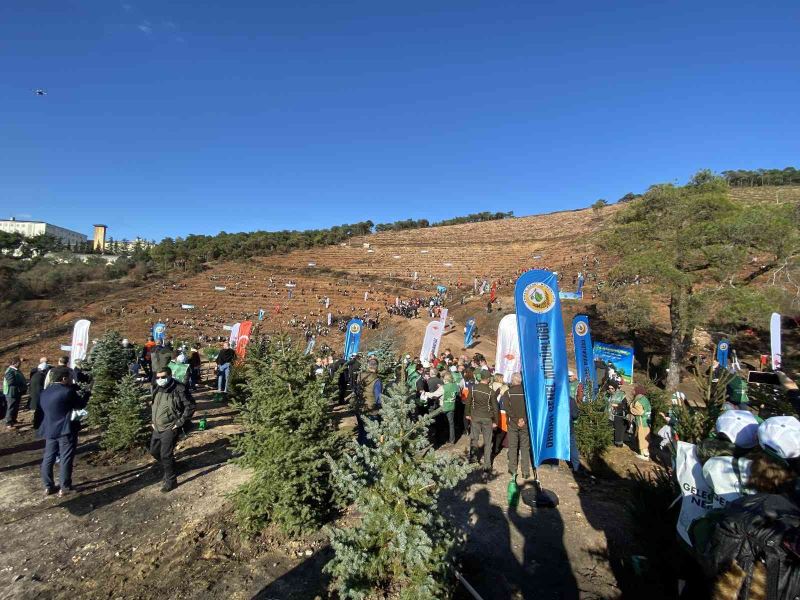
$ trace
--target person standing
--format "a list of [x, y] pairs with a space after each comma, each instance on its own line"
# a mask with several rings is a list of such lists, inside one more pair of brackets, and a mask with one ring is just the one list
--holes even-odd
[[613, 438], [615, 447], [622, 447], [624, 443], [626, 428], [626, 417], [625, 412], [627, 404], [624, 390], [620, 390], [616, 381], [608, 381], [606, 401], [608, 417], [613, 429]]
[[508, 425], [508, 472], [514, 478], [517, 473], [519, 454], [521, 457], [521, 468], [523, 478], [528, 479], [531, 474], [531, 446], [527, 420], [526, 406], [521, 373], [513, 373], [511, 380], [511, 384], [508, 390], [506, 406]]
[[153, 376], [151, 361], [152, 358], [151, 353], [156, 345], [153, 336], [149, 336], [147, 341], [142, 348], [142, 353], [140, 359], [140, 364], [147, 377], [150, 382]]
[[580, 458], [575, 433], [575, 423], [580, 413], [579, 407], [583, 397], [583, 386], [578, 380], [574, 371], [570, 370], [569, 375], [570, 415], [570, 466], [573, 473], [577, 473], [580, 469]]
[[234, 350], [230, 348], [230, 345], [227, 341], [223, 343], [223, 347], [218, 354], [216, 359], [217, 369], [217, 393], [227, 393], [231, 366], [235, 358], [235, 354]]
[[200, 381], [200, 377], [202, 362], [202, 360], [197, 348], [191, 348], [188, 362], [189, 366], [189, 378], [190, 390], [196, 389]]
[[9, 429], [15, 428], [17, 424], [17, 417], [22, 397], [27, 390], [27, 383], [25, 378], [20, 369], [22, 362], [21, 357], [14, 357], [4, 374], [3, 385], [3, 392], [6, 397], [7, 405], [7, 410], [5, 420], [6, 427]]
[[477, 455], [481, 436], [483, 437], [483, 467], [484, 471], [490, 471], [492, 467], [491, 461], [492, 449], [492, 434], [497, 425], [499, 417], [498, 405], [495, 392], [491, 388], [486, 381], [481, 381], [473, 386], [470, 390], [465, 409], [465, 415], [470, 424], [471, 435], [470, 442], [470, 457]]
[[[51, 385], [41, 393], [40, 404], [42, 415], [42, 422], [38, 432], [38, 436], [45, 439], [44, 455], [40, 470], [42, 481], [45, 487], [45, 495], [49, 496], [57, 492], [60, 498], [73, 492], [72, 472], [75, 452], [77, 445], [77, 436], [80, 425], [79, 421], [72, 418], [73, 411], [86, 407], [87, 399], [80, 396], [71, 383], [72, 375], [67, 367], [52, 368]], [[60, 460], [60, 468], [59, 487], [56, 487], [53, 477], [53, 466], [58, 456]]]
[[641, 386], [636, 386], [634, 390], [634, 398], [630, 406], [630, 413], [633, 417], [636, 430], [637, 448], [638, 452], [637, 457], [643, 460], [649, 460], [649, 443], [648, 439], [650, 431], [651, 413], [651, 405], [649, 400], [645, 394], [646, 390]]
[[29, 409], [34, 413], [33, 422], [33, 429], [36, 431], [41, 423], [42, 416], [42, 412], [39, 407], [40, 397], [43, 390], [44, 390], [46, 377], [51, 369], [46, 357], [41, 357], [38, 366], [31, 374], [29, 385]]
[[163, 471], [163, 483], [161, 491], [166, 493], [177, 487], [174, 452], [178, 437], [194, 412], [195, 406], [194, 400], [184, 385], [173, 379], [171, 368], [164, 367], [156, 373], [155, 388], [152, 404], [152, 433], [150, 445], [150, 453], [155, 459], [160, 461]]

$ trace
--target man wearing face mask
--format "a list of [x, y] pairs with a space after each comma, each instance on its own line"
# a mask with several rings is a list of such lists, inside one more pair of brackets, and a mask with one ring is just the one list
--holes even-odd
[[164, 473], [162, 492], [169, 492], [177, 486], [174, 452], [176, 443], [184, 425], [190, 420], [195, 408], [194, 400], [185, 386], [172, 378], [172, 370], [168, 367], [162, 367], [156, 374], [152, 406], [152, 425], [153, 430], [150, 446], [151, 455], [161, 462]]

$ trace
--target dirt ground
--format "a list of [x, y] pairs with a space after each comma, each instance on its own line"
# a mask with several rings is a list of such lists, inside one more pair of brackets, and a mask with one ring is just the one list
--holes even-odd
[[[92, 431], [81, 433], [74, 475], [77, 494], [65, 499], [44, 496], [38, 470], [44, 444], [30, 430], [30, 412], [22, 411], [22, 429], [0, 434], [0, 598], [188, 598], [263, 599], [325, 597], [326, 578], [320, 573], [330, 554], [322, 535], [302, 541], [289, 541], [269, 532], [253, 541], [238, 537], [227, 495], [247, 478], [247, 473], [231, 463], [230, 440], [239, 431], [234, 410], [205, 390], [197, 395], [198, 415], [207, 415], [209, 429], [192, 433], [178, 446], [179, 487], [170, 494], [161, 494], [159, 465], [143, 452], [114, 462], [105, 458]], [[626, 557], [633, 553], [621, 504], [625, 491], [619, 480], [572, 474], [566, 466], [540, 468], [541, 483], [558, 494], [561, 504], [555, 509], [508, 508], [506, 497], [506, 458], [504, 450], [495, 460], [495, 472], [487, 476], [475, 473], [443, 499], [442, 509], [467, 531], [468, 539], [461, 572], [486, 600], [506, 598], [616, 598], [622, 596]], [[463, 435], [454, 447], [441, 447], [440, 451], [466, 453], [467, 441]], [[340, 408], [342, 428], [352, 427], [353, 420]], [[631, 452], [624, 448], [622, 462], [631, 462]], [[468, 598], [462, 588], [457, 598]]]

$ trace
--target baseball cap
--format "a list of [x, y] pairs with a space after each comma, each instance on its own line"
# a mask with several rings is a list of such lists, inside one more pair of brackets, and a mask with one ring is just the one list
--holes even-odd
[[718, 437], [722, 436], [739, 447], [746, 448], [753, 448], [758, 444], [759, 438], [759, 425], [755, 416], [747, 410], [728, 410], [718, 417], [715, 425], [715, 429]]
[[790, 459], [800, 457], [800, 421], [792, 416], [774, 416], [763, 422], [758, 429], [758, 440], [765, 451], [776, 456], [781, 459]]

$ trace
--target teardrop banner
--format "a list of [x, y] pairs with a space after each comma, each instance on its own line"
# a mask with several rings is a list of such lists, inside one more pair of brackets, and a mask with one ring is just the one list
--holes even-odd
[[464, 348], [467, 349], [473, 344], [474, 340], [474, 336], [476, 324], [475, 318], [469, 318], [466, 323], [465, 329], [464, 340]]
[[152, 334], [154, 341], [164, 340], [166, 336], [166, 325], [162, 322], [157, 322], [153, 327]]
[[777, 313], [772, 313], [770, 323], [771, 345], [771, 364], [773, 371], [781, 370], [782, 361], [781, 360], [781, 315]]
[[349, 360], [354, 355], [358, 352], [362, 330], [363, 330], [363, 321], [357, 318], [353, 318], [348, 322], [346, 332], [345, 341], [344, 356], [345, 360]]
[[438, 320], [434, 320], [427, 325], [422, 347], [419, 356], [423, 364], [429, 364], [432, 353], [435, 357], [437, 355], [443, 331], [443, 327], [442, 322]]
[[513, 374], [521, 372], [520, 346], [517, 325], [517, 318], [515, 314], [510, 314], [503, 317], [498, 325], [496, 358], [495, 363], [495, 373], [502, 373], [505, 383], [510, 383]]
[[723, 369], [727, 369], [728, 367], [730, 344], [728, 338], [720, 340], [717, 346], [716, 360]]
[[89, 331], [91, 323], [89, 320], [81, 319], [76, 322], [73, 329], [72, 341], [70, 349], [70, 355], [69, 364], [70, 368], [75, 368], [76, 362], [85, 359], [87, 354], [89, 341]]
[[236, 323], [231, 327], [231, 332], [229, 338], [229, 346], [235, 350], [237, 345], [241, 323]]
[[569, 430], [570, 426], [569, 388], [566, 344], [556, 275], [550, 271], [540, 270], [530, 270], [518, 278], [515, 288], [515, 301], [519, 342], [521, 351], [522, 373], [534, 465], [538, 466], [546, 459], [558, 459], [569, 460], [570, 454]]
[[[584, 315], [576, 315], [572, 324], [572, 332], [576, 364], [576, 372], [578, 376], [578, 380], [583, 384], [584, 394], [583, 402], [590, 399], [596, 394], [598, 386], [593, 354], [593, 347], [590, 330], [588, 316]], [[592, 384], [592, 392], [590, 396], [589, 392], [588, 381]]]

